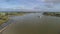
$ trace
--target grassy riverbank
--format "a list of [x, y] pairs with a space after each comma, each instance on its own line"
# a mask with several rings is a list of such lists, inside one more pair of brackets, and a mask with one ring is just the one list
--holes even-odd
[[0, 16], [0, 25], [8, 21], [8, 16]]
[[12, 12], [8, 13], [8, 16], [24, 16], [22, 15], [27, 14], [25, 13], [15, 12]]
[[44, 12], [43, 15], [51, 16], [55, 16], [60, 17], [60, 12]]

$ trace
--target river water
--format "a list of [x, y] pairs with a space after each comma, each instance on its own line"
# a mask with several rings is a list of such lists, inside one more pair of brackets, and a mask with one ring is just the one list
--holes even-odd
[[3, 34], [60, 34], [60, 17], [50, 16], [45, 16], [41, 14], [43, 13], [28, 13], [30, 14], [26, 14], [23, 16], [16, 16], [10, 17], [10, 20], [14, 20], [12, 21], [11, 22], [11, 23], [7, 28], [4, 32], [3, 30]]

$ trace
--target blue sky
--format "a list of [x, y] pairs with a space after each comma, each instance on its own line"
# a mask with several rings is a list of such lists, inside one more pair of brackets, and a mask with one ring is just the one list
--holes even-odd
[[30, 10], [34, 10], [47, 11], [60, 11], [60, 1], [58, 0], [0, 0], [0, 11], [10, 10], [14, 9], [19, 10], [23, 9]]

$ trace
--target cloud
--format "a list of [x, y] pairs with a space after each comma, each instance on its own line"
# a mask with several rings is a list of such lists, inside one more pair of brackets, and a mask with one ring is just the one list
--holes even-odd
[[60, 0], [45, 0], [45, 2], [51, 3], [55, 4], [60, 3]]
[[[32, 10], [41, 10], [42, 12], [43, 10], [49, 10], [50, 11], [50, 10], [59, 10], [60, 8], [59, 6], [60, 6], [59, 2], [60, 3], [60, 0], [0, 0], [0, 8], [1, 8], [5, 10], [5, 9], [8, 10], [8, 7], [11, 11], [12, 9], [32, 9]], [[59, 6], [58, 5], [59, 5]], [[58, 8], [59, 7], [59, 8]]]

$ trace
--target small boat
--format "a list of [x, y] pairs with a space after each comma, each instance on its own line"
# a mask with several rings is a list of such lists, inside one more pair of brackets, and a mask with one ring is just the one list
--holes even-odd
[[38, 17], [40, 17], [39, 15]]
[[37, 16], [40, 18], [43, 16], [41, 15], [42, 16]]

